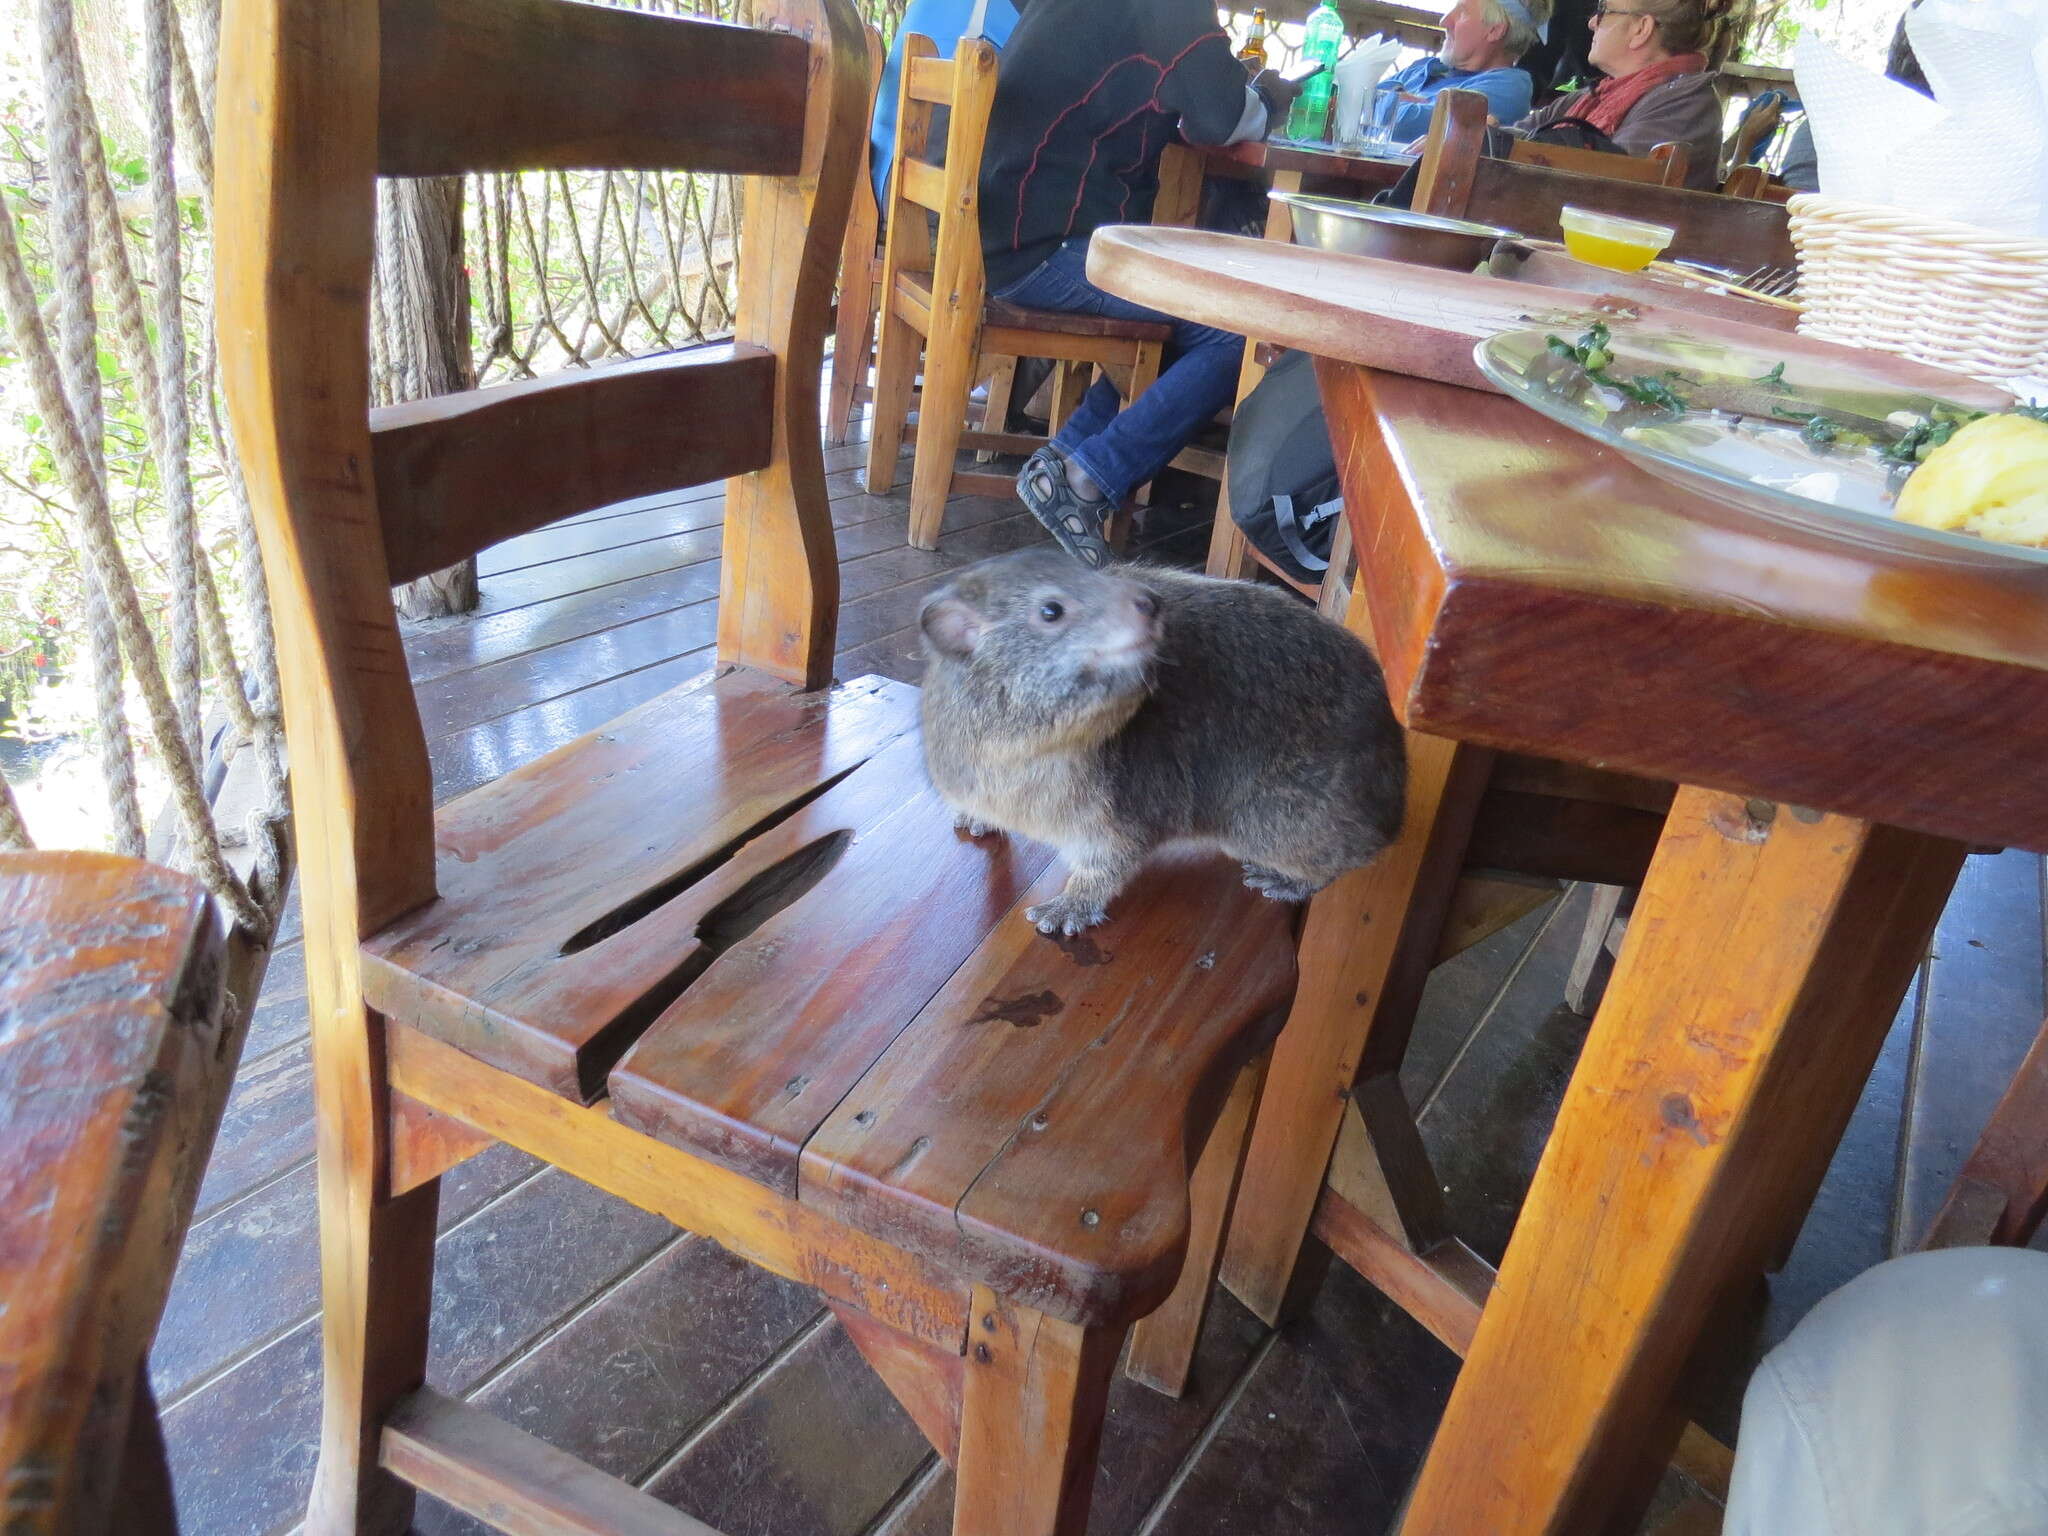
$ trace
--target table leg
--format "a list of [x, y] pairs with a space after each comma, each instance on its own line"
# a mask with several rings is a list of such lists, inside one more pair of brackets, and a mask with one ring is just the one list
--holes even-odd
[[[1229, 514], [1227, 479], [1219, 493], [1210, 549], [1205, 568], [1209, 575], [1243, 578], [1251, 574], [1254, 566], [1247, 541]], [[1235, 401], [1241, 402], [1263, 378], [1266, 370], [1257, 360], [1258, 337], [1246, 339]], [[1264, 238], [1288, 244], [1291, 240], [1291, 216], [1286, 205], [1276, 202], [1269, 204]], [[1297, 171], [1276, 172], [1271, 182], [1274, 190], [1298, 193], [1302, 186], [1303, 174]]]
[[[1311, 901], [1299, 947], [1300, 977], [1290, 1018], [1276, 1044], [1241, 1180], [1222, 1273], [1223, 1282], [1251, 1311], [1270, 1323], [1279, 1321], [1346, 1108], [1355, 1091], [1398, 1073], [1421, 987], [1432, 963], [1478, 802], [1490, 770], [1492, 754], [1443, 739], [1410, 734], [1408, 810], [1400, 837], [1371, 864], [1339, 878]], [[1387, 1135], [1412, 1143], [1415, 1156], [1398, 1159], [1406, 1168], [1421, 1154], [1411, 1125], [1391, 1115]]]
[[978, 1286], [974, 1288], [965, 1364], [953, 1531], [956, 1536], [1085, 1536], [1108, 1391], [1125, 1335], [1121, 1328], [1085, 1328], [1045, 1316]]
[[1627, 937], [1409, 1509], [1403, 1536], [1521, 1536], [1624, 1528], [1646, 1501], [1679, 1429], [1671, 1400], [1678, 1372], [1718, 1297], [1758, 1272], [1782, 1214], [1772, 1192], [1827, 1159], [1840, 1126], [1833, 1107], [1864, 1082], [1961, 864], [1962, 846], [1943, 839], [1689, 787], [1679, 792]]

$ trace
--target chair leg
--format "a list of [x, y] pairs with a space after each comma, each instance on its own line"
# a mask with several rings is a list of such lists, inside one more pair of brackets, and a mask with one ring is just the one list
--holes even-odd
[[1052, 396], [1052, 408], [1049, 423], [1049, 435], [1057, 436], [1067, 421], [1078, 407], [1091, 381], [1091, 365], [1069, 360], [1060, 360], [1057, 364]]
[[869, 448], [866, 465], [865, 488], [872, 495], [887, 494], [895, 485], [896, 468], [905, 430], [922, 339], [911, 324], [888, 307], [885, 294], [879, 322]]
[[847, 260], [842, 272], [826, 422], [826, 441], [833, 445], [843, 444], [848, 437], [858, 388], [867, 378], [875, 324], [876, 261], [872, 256]]
[[[1138, 345], [1130, 374], [1129, 387], [1125, 395], [1126, 406], [1133, 402], [1156, 381], [1163, 363], [1163, 344], [1146, 342]], [[1146, 506], [1150, 504], [1153, 487], [1149, 481], [1135, 489], [1131, 498], [1137, 505]]]
[[928, 335], [912, 474], [908, 542], [916, 548], [935, 551], [951, 489], [970, 393], [973, 387], [977, 346], [978, 317], [943, 311], [935, 299], [931, 331]]
[[410, 1526], [415, 1492], [378, 1464], [383, 1423], [393, 1404], [424, 1384], [439, 1183], [433, 1179], [394, 1199], [381, 1196], [378, 1171], [387, 1165], [388, 1127], [379, 1108], [385, 1101], [381, 1017], [362, 1009], [328, 1011], [325, 1028], [316, 1001], [315, 1060], [322, 1276], [324, 1404], [319, 1461], [304, 1530], [307, 1536], [401, 1536]]
[[966, 1360], [953, 1532], [955, 1536], [1085, 1536], [1107, 1396], [1125, 1331], [1117, 1328], [1087, 1328], [1050, 1318], [978, 1286], [974, 1288]]
[[1609, 938], [1627, 888], [1618, 886], [1597, 886], [1594, 892], [1564, 992], [1565, 1005], [1581, 1018], [1592, 1018], [1613, 969], [1613, 954]]
[[[1013, 357], [996, 358], [989, 380], [982, 430], [992, 433], [1006, 432], [1019, 359]], [[995, 457], [995, 449], [981, 449], [976, 452], [976, 461], [986, 463]]]
[[1264, 1078], [1265, 1057], [1243, 1068], [1212, 1130], [1190, 1181], [1190, 1232], [1188, 1249], [1180, 1279], [1166, 1302], [1136, 1325], [1124, 1369], [1127, 1376], [1171, 1397], [1179, 1397], [1185, 1388], [1213, 1287], [1222, 1238], [1237, 1189], [1253, 1113]]

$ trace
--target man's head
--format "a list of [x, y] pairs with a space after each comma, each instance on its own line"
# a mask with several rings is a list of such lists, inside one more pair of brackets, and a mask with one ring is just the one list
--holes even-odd
[[1537, 42], [1540, 28], [1551, 12], [1551, 0], [1457, 0], [1444, 18], [1445, 39], [1438, 55], [1454, 69], [1477, 71], [1510, 66]]

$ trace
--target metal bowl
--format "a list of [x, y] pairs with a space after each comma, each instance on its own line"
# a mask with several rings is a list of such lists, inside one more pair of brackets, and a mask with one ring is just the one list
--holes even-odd
[[1515, 232], [1494, 226], [1350, 200], [1272, 189], [1268, 197], [1289, 207], [1296, 243], [1326, 251], [1389, 259], [1453, 270], [1470, 271], [1487, 258], [1496, 241], [1515, 237]]

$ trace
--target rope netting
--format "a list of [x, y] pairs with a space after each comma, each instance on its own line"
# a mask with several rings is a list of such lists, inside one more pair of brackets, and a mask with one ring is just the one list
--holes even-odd
[[[156, 857], [196, 873], [251, 932], [268, 933], [285, 896], [281, 832], [289, 798], [267, 600], [248, 506], [221, 405], [211, 299], [211, 103], [220, 18], [218, 0], [25, 0], [34, 6], [35, 59], [0, 82], [0, 293], [7, 333], [0, 359], [0, 728], [90, 747], [105, 805], [90, 827], [58, 826], [57, 841]], [[387, 238], [414, 238], [419, 218], [394, 219], [389, 184], [383, 191], [373, 335], [377, 400], [389, 401], [686, 345], [730, 332], [738, 199], [730, 177], [552, 172], [472, 177], [454, 190], [453, 281], [435, 283], [434, 252], [387, 250]], [[31, 847], [40, 785], [21, 753], [0, 758], [0, 848]], [[256, 753], [257, 803], [229, 827], [214, 803], [225, 755]], [[619, 0], [650, 12], [743, 20], [741, 0]], [[893, 32], [903, 0], [864, 0], [863, 11]]]

